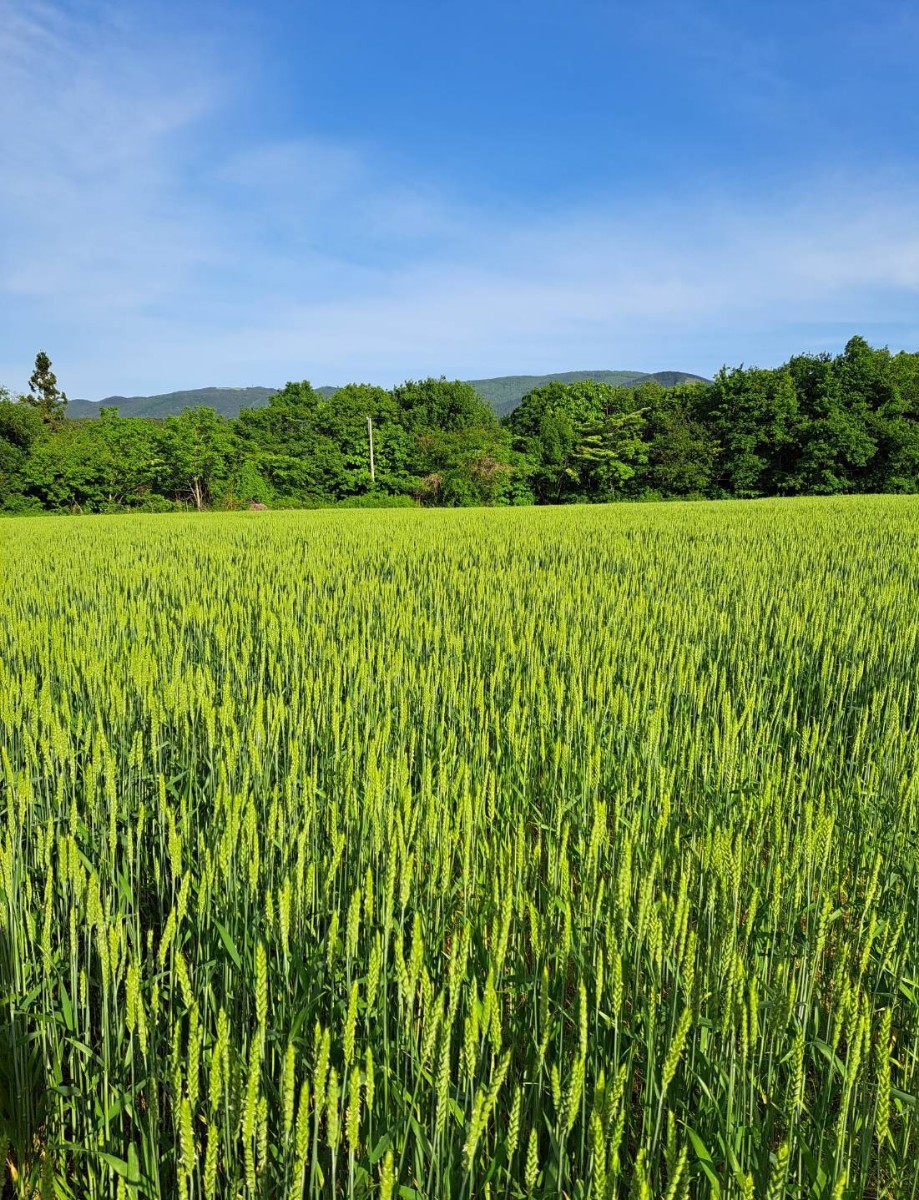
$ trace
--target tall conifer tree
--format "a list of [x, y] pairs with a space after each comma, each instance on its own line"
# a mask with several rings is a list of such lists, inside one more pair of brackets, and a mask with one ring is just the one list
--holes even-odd
[[47, 425], [57, 425], [62, 421], [66, 411], [67, 395], [59, 389], [50, 358], [44, 350], [40, 350], [36, 356], [34, 369], [29, 381], [29, 393], [24, 399], [38, 409]]

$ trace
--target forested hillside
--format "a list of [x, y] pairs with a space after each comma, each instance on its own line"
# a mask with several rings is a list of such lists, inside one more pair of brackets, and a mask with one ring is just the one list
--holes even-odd
[[106, 405], [94, 421], [69, 419], [55, 403], [44, 410], [12, 398], [0, 400], [0, 511], [59, 511], [166, 510], [178, 507], [310, 506], [329, 504], [539, 504], [685, 497], [698, 498], [919, 491], [919, 355], [876, 349], [854, 336], [840, 355], [798, 355], [777, 369], [724, 368], [713, 381], [681, 382], [667, 388], [658, 381], [552, 380], [531, 388], [509, 415], [499, 420], [473, 384], [429, 379], [386, 389], [360, 384], [315, 391], [308, 382], [292, 383], [231, 419], [208, 407], [189, 408], [161, 419], [129, 417]]
[[[180, 414], [186, 408], [206, 406], [227, 417], [237, 417], [243, 409], [266, 406], [278, 389], [266, 387], [210, 387], [156, 395], [127, 397], [114, 395], [97, 402], [80, 399], [68, 401], [66, 415], [72, 418], [96, 418], [107, 408], [117, 408], [121, 416], [146, 417], [163, 417]], [[638, 386], [641, 382], [657, 381], [666, 386], [701, 379], [683, 372], [668, 371], [653, 374], [625, 371], [575, 371], [541, 376], [509, 376], [469, 381], [478, 394], [490, 404], [498, 416], [506, 415], [534, 388], [556, 381], [568, 383], [588, 380], [626, 386]], [[335, 386], [325, 385], [313, 389], [322, 397], [329, 398], [340, 389]]]
[[80, 399], [68, 401], [67, 416], [73, 418], [97, 418], [106, 409], [117, 408], [120, 415], [127, 417], [152, 417], [161, 418], [179, 414], [186, 408], [207, 406], [226, 417], [236, 417], [243, 408], [256, 407], [266, 404], [278, 389], [265, 387], [210, 387], [201, 389], [183, 390], [158, 395], [126, 397], [114, 395], [97, 402]]
[[661, 372], [653, 374], [631, 371], [600, 371], [577, 371], [537, 376], [509, 376], [469, 381], [478, 394], [488, 401], [499, 417], [506, 416], [534, 389], [556, 382], [566, 384], [590, 381], [616, 386], [635, 387], [648, 382], [658, 382], [663, 386], [671, 386], [680, 382], [704, 381], [699, 377], [683, 372]]

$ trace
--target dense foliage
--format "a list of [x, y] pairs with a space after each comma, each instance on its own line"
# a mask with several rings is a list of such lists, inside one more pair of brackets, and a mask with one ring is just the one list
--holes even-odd
[[601, 371], [572, 372], [541, 376], [506, 376], [469, 381], [479, 394], [486, 398], [495, 412], [502, 417], [508, 415], [529, 392], [553, 382], [566, 384], [586, 380], [619, 386], [637, 386], [642, 380], [656, 378], [646, 374], [627, 371]]
[[919, 742], [918, 500], [904, 496], [785, 502], [401, 513], [294, 513], [8, 521], [0, 524], [0, 1060], [0, 1159], [15, 1197], [298, 1200], [302, 1197], [627, 1200], [916, 1198], [919, 1193]]
[[[271, 506], [413, 502], [451, 506], [694, 497], [710, 498], [919, 491], [919, 354], [891, 354], [855, 337], [839, 357], [798, 355], [778, 369], [724, 369], [712, 383], [616, 385], [600, 381], [552, 382], [531, 391], [501, 422], [470, 384], [430, 379], [386, 390], [362, 384], [318, 392], [307, 383], [290, 383], [263, 407], [245, 410], [233, 421], [203, 407], [161, 420], [121, 418], [113, 407], [102, 410], [99, 421], [61, 421], [58, 411], [28, 435], [12, 401], [0, 399], [0, 510], [112, 510], [124, 507], [160, 509], [182, 505], [240, 507], [256, 501]], [[371, 478], [367, 418], [373, 422], [376, 470]]]

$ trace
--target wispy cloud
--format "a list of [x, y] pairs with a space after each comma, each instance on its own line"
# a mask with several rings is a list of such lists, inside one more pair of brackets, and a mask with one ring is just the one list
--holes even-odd
[[371, 145], [315, 136], [215, 135], [237, 62], [228, 64], [213, 43], [192, 32], [159, 40], [116, 5], [7, 1], [10, 18], [2, 23], [0, 54], [10, 70], [0, 95], [0, 145], [6, 177], [0, 198], [0, 382], [20, 383], [38, 344], [46, 344], [71, 395], [141, 392], [217, 383], [274, 383], [306, 376], [319, 383], [361, 378], [384, 382], [431, 372], [465, 376], [592, 367], [714, 371], [726, 359], [776, 361], [793, 350], [833, 345], [854, 329], [889, 330], [902, 345], [919, 344], [915, 302], [919, 286], [919, 194], [911, 177], [865, 182], [848, 177], [786, 182], [781, 199], [711, 185], [694, 194], [689, 181], [663, 190], [655, 200], [598, 195], [547, 212], [524, 202], [497, 210], [457, 200], [428, 179], [395, 171]]
[[66, 6], [34, 0], [12, 1], [0, 29], [0, 55], [7, 68], [0, 96], [0, 146], [3, 162], [0, 281], [7, 303], [26, 302], [102, 312], [167, 294], [177, 278], [208, 250], [188, 215], [182, 185], [182, 135], [214, 105], [219, 86], [191, 43], [147, 41], [141, 53], [137, 34], [118, 5], [97, 3]]
[[[470, 374], [612, 365], [649, 369], [671, 366], [710, 371], [722, 364], [726, 345], [745, 358], [781, 355], [807, 346], [788, 341], [791, 329], [807, 326], [818, 350], [829, 327], [831, 339], [902, 313], [906, 296], [919, 293], [919, 239], [916, 206], [864, 195], [841, 211], [834, 197], [815, 193], [776, 212], [724, 205], [660, 206], [653, 216], [580, 211], [537, 222], [485, 227], [477, 220], [468, 232], [462, 254], [451, 253], [366, 279], [361, 290], [342, 299], [310, 298], [285, 288], [258, 322], [242, 321], [231, 342], [215, 330], [210, 353], [235, 359], [240, 371], [263, 355], [285, 368], [282, 375], [334, 379], [368, 376], [392, 381], [407, 371]], [[919, 341], [919, 320], [901, 335]]]

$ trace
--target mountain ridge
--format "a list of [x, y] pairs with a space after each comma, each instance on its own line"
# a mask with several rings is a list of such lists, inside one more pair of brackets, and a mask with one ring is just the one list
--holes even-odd
[[[78, 419], [97, 418], [104, 409], [117, 408], [121, 416], [160, 418], [180, 414], [186, 407], [209, 406], [226, 417], [236, 417], [241, 409], [264, 407], [279, 389], [259, 386], [243, 387], [210, 387], [177, 391], [149, 396], [109, 396], [99, 401], [75, 399], [68, 402], [67, 416]], [[643, 383], [657, 382], [666, 388], [680, 382], [707, 382], [702, 376], [680, 371], [647, 372], [598, 370], [594, 371], [573, 371], [540, 375], [513, 375], [466, 381], [489, 403], [498, 417], [507, 416], [530, 390], [554, 381], [568, 383], [589, 380], [621, 386], [636, 387]], [[315, 388], [316, 392], [328, 398], [339, 389], [335, 386], [326, 385]]]

